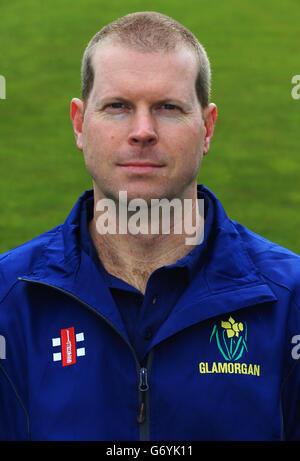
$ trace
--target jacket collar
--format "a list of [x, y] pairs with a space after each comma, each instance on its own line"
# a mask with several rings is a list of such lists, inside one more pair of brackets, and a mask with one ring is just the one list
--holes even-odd
[[198, 194], [209, 195], [214, 207], [214, 222], [211, 234], [207, 240], [207, 246], [198, 272], [192, 282], [174, 307], [166, 321], [160, 328], [150, 344], [146, 353], [157, 343], [189, 326], [204, 320], [218, 316], [227, 314], [246, 307], [257, 306], [266, 303], [272, 304], [278, 300], [276, 296], [251, 260], [245, 245], [233, 222], [228, 218], [219, 200], [209, 189], [201, 185], [198, 189]]
[[[177, 303], [168, 318], [155, 335], [151, 344], [158, 342], [184, 328], [202, 320], [249, 306], [263, 303], [277, 301], [276, 297], [255, 266], [249, 256], [244, 243], [234, 224], [227, 216], [221, 204], [215, 195], [203, 185], [198, 185], [198, 197], [209, 195], [214, 208], [214, 220], [211, 233], [206, 241], [206, 246], [199, 269], [189, 286]], [[110, 292], [105, 284], [101, 275], [93, 262], [81, 249], [79, 243], [79, 227], [81, 212], [84, 201], [92, 196], [93, 190], [88, 190], [80, 197], [60, 230], [48, 243], [38, 265], [31, 274], [23, 277], [34, 281], [54, 286], [76, 297], [92, 307], [111, 322], [127, 337], [125, 329], [118, 310], [115, 305]]]

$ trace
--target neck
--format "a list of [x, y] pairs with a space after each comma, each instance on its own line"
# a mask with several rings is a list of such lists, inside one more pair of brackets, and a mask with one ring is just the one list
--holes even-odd
[[[182, 212], [182, 221], [189, 222], [189, 225], [182, 223], [181, 229], [181, 233], [176, 233], [175, 224], [178, 225], [173, 213], [170, 220], [170, 232], [166, 234], [162, 232], [161, 220], [159, 223], [159, 233], [139, 233], [135, 235], [131, 233], [120, 233], [102, 232], [99, 223], [104, 214], [97, 209], [97, 203], [95, 199], [94, 217], [89, 225], [89, 230], [91, 237], [100, 259], [107, 272], [129, 283], [143, 293], [145, 293], [148, 280], [151, 274], [160, 267], [173, 264], [190, 252], [195, 247], [197, 243], [195, 238], [191, 239], [191, 229], [195, 230], [198, 221], [198, 229], [203, 229], [204, 220], [201, 212], [199, 216], [198, 202], [195, 198], [190, 201], [190, 208], [184, 215]], [[119, 216], [117, 212], [117, 223], [119, 223]]]

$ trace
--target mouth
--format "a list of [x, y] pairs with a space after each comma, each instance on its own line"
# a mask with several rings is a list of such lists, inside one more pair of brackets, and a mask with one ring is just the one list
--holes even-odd
[[129, 161], [131, 162], [121, 163], [123, 164], [118, 164], [119, 167], [128, 172], [137, 173], [149, 173], [157, 171], [162, 168], [164, 167], [164, 165], [146, 161], [140, 162], [142, 161]]

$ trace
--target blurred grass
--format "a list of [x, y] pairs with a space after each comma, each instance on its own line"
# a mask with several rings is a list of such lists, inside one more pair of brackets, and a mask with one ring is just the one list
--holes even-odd
[[175, 0], [133, 1], [69, 0], [48, 2], [35, 0], [15, 0], [1, 5], [0, 54], [0, 74], [6, 77], [6, 100], [0, 100], [0, 253], [12, 248], [63, 222], [79, 195], [92, 185], [85, 168], [81, 152], [76, 149], [69, 114], [70, 98], [80, 95], [80, 65], [82, 54], [89, 40], [102, 26], [118, 17], [134, 11], [155, 10], [170, 15], [191, 29], [204, 45], [211, 60], [213, 75], [211, 100], [218, 105], [218, 119], [209, 154], [204, 158], [198, 180], [213, 190], [220, 199], [230, 217], [269, 239], [300, 253], [300, 240], [297, 235], [300, 224], [300, 166], [298, 160], [300, 152], [300, 101], [291, 98], [292, 76], [300, 73], [299, 46], [299, 29], [300, 3], [296, 0], [249, 0], [242, 2], [237, 0], [200, 2]]

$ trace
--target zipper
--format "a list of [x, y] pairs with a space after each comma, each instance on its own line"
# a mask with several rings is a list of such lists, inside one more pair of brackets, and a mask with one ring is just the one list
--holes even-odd
[[140, 440], [144, 441], [146, 440], [150, 440], [150, 423], [148, 407], [149, 409], [149, 373], [151, 366], [153, 353], [153, 349], [148, 354], [146, 367], [143, 367], [140, 363], [134, 348], [124, 335], [105, 317], [101, 314], [98, 311], [75, 295], [65, 290], [54, 285], [39, 281], [29, 279], [25, 277], [18, 277], [18, 280], [51, 288], [68, 296], [76, 300], [103, 320], [116, 332], [117, 332], [122, 339], [126, 342], [133, 354], [135, 360], [138, 377], [138, 389], [139, 403], [137, 415], [137, 420], [139, 424]]
[[149, 407], [150, 409], [149, 400], [149, 394], [148, 373], [148, 369], [145, 367], [141, 367], [139, 374], [139, 404], [137, 416], [137, 421], [139, 425], [140, 440], [145, 441], [150, 440], [150, 422]]
[[142, 441], [147, 441], [151, 440], [150, 437], [150, 394], [149, 377], [149, 373], [151, 369], [153, 356], [153, 348], [149, 353], [147, 357], [147, 361], [146, 366], [142, 366], [139, 371], [139, 383], [138, 387], [139, 393], [139, 403], [137, 415], [137, 421], [139, 425], [140, 439]]
[[139, 424], [140, 424], [144, 423], [146, 416], [146, 392], [147, 392], [149, 388], [148, 381], [148, 372], [147, 368], [143, 367], [141, 369], [140, 367], [139, 380], [140, 402], [140, 403], [137, 416], [137, 420]]

